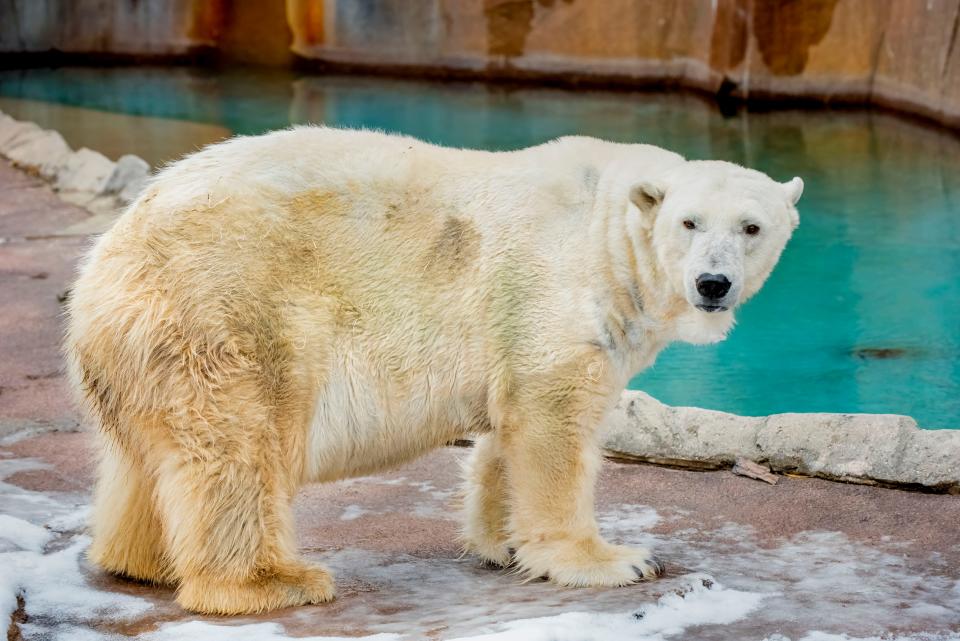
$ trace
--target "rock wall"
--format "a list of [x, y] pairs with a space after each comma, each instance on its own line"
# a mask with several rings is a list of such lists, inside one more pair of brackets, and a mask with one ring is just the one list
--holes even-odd
[[203, 19], [203, 7], [212, 3], [201, 0], [72, 0], [0, 0], [0, 53], [36, 53], [54, 50], [73, 53], [116, 54], [155, 56], [180, 55], [197, 46], [214, 46], [214, 39], [207, 33], [201, 33], [194, 23]]
[[960, 0], [604, 0], [261, 0], [1, 0], [0, 5], [0, 52], [62, 52], [148, 56], [189, 54], [201, 49], [215, 49], [228, 59], [285, 66], [298, 57], [328, 66], [349, 65], [389, 71], [644, 85], [680, 85], [746, 100], [796, 100], [871, 102], [917, 113], [951, 126], [960, 126], [960, 47], [956, 46], [960, 13]]

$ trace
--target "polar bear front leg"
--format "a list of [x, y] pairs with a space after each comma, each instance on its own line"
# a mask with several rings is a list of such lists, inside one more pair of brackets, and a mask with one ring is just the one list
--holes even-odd
[[507, 529], [508, 519], [507, 503], [508, 499], [504, 465], [495, 434], [484, 434], [477, 438], [464, 468], [464, 510], [461, 537], [466, 552], [476, 554], [490, 564], [503, 567], [509, 565], [511, 558]]
[[594, 484], [602, 459], [594, 425], [588, 425], [590, 410], [557, 416], [557, 406], [570, 408], [574, 401], [552, 397], [549, 404], [514, 416], [520, 420], [502, 426], [502, 445], [510, 493], [510, 545], [516, 549], [514, 560], [521, 571], [530, 578], [545, 577], [558, 584], [574, 587], [626, 585], [661, 575], [664, 568], [647, 549], [610, 544], [601, 537], [594, 516]]

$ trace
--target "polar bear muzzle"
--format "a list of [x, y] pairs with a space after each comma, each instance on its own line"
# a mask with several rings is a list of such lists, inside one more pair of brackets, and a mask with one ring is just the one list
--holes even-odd
[[698, 304], [697, 307], [702, 310], [708, 312], [726, 311], [729, 308], [721, 303], [731, 288], [731, 281], [723, 274], [702, 273], [696, 280], [696, 288], [698, 293], [703, 297], [704, 301], [711, 301]]

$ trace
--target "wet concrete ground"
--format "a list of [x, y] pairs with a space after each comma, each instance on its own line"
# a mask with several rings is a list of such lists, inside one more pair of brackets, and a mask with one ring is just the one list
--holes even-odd
[[[658, 581], [620, 589], [560, 589], [544, 582], [521, 583], [508, 572], [483, 567], [475, 558], [462, 557], [456, 540], [457, 468], [467, 449], [445, 448], [389, 474], [303, 488], [295, 503], [302, 554], [328, 564], [337, 575], [340, 597], [332, 604], [291, 609], [263, 616], [201, 620], [231, 626], [275, 622], [290, 636], [401, 634], [406, 639], [450, 639], [511, 630], [511, 621], [576, 612], [597, 613], [579, 633], [560, 620], [566, 633], [527, 638], [723, 639], [814, 638], [811, 633], [846, 634], [851, 638], [960, 638], [960, 498], [785, 477], [775, 487], [724, 472], [694, 472], [606, 461], [598, 488], [598, 514], [602, 529], [611, 540], [652, 547], [667, 563], [667, 576]], [[55, 534], [41, 551], [42, 559], [65, 554], [62, 565], [52, 565], [51, 577], [77, 575], [66, 599], [89, 592], [90, 600], [59, 608], [39, 586], [26, 590], [25, 621], [10, 629], [26, 638], [101, 638], [105, 635], [151, 635], [199, 618], [176, 607], [172, 592], [106, 576], [85, 562], [82, 515], [92, 483], [92, 455], [66, 392], [58, 349], [62, 295], [86, 237], [56, 235], [85, 218], [85, 211], [62, 203], [40, 181], [0, 164], [0, 436], [31, 429], [60, 429], [6, 441], [0, 447], [0, 513], [49, 528]], [[651, 623], [666, 612], [673, 613], [670, 625]], [[102, 603], [102, 610], [83, 612], [84, 603]]]
[[60, 236], [61, 231], [90, 217], [83, 209], [62, 202], [42, 180], [14, 169], [6, 161], [0, 160], [0, 311], [0, 436], [31, 428], [76, 428], [77, 421], [66, 393], [62, 378], [62, 360], [59, 354], [61, 297], [72, 277], [77, 258], [89, 241], [84, 236]]

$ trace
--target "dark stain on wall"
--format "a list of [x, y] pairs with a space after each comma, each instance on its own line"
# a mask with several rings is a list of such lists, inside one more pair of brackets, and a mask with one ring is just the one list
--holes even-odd
[[188, 37], [218, 47], [223, 57], [237, 62], [283, 66], [291, 62], [290, 46], [292, 42], [292, 34], [287, 19], [285, 2], [247, 2], [243, 0], [207, 0], [202, 2], [192, 2]]
[[492, 55], [514, 57], [523, 55], [526, 39], [531, 29], [531, 25], [534, 13], [534, 0], [484, 0], [484, 12], [486, 23], [488, 53]]
[[[531, 30], [536, 5], [549, 9], [558, 4], [558, 0], [483, 0], [483, 4], [487, 35], [487, 51], [490, 56], [518, 57], [524, 55], [526, 40]], [[573, 0], [559, 0], [564, 4], [572, 4]]]
[[190, 20], [187, 30], [187, 34], [190, 39], [202, 42], [206, 44], [212, 44], [218, 41], [222, 32], [227, 10], [227, 0], [209, 0], [208, 2], [190, 3], [191, 13]]
[[732, 69], [741, 63], [745, 56], [747, 47], [749, 30], [748, 31], [749, 0], [719, 0], [716, 11], [710, 45], [710, 67], [721, 72]]
[[756, 0], [753, 4], [753, 29], [763, 61], [770, 71], [776, 75], [796, 75], [802, 73], [808, 61], [810, 47], [820, 42], [829, 29], [838, 0]]
[[220, 40], [221, 51], [225, 57], [239, 62], [282, 66], [289, 63], [292, 58], [290, 51], [293, 36], [287, 20], [285, 2], [247, 2], [243, 0], [233, 0], [228, 2]]

